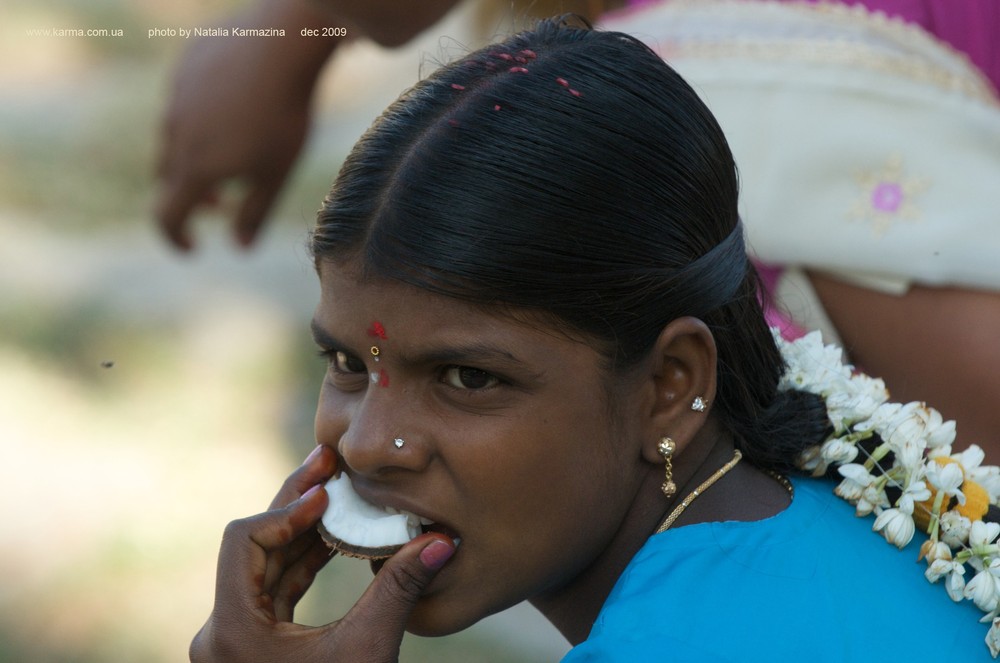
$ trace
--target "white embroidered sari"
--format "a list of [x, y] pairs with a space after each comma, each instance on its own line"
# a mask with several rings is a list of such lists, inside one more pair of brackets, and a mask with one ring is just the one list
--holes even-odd
[[[659, 3], [609, 15], [600, 27], [631, 33], [646, 42], [691, 83], [716, 115], [732, 146], [742, 181], [740, 212], [747, 228], [748, 243], [761, 262], [786, 266], [783, 292], [811, 298], [811, 289], [799, 269], [808, 267], [869, 288], [901, 293], [914, 283], [1000, 290], [1000, 102], [990, 82], [960, 53], [914, 26], [854, 6], [731, 0], [696, 0]], [[824, 327], [821, 307], [801, 303], [788, 306], [796, 313], [808, 310], [822, 317], [796, 320], [808, 328]]]

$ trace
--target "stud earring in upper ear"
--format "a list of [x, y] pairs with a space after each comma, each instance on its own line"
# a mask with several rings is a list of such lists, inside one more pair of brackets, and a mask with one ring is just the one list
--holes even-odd
[[707, 407], [707, 403], [705, 399], [700, 396], [696, 396], [691, 405], [691, 410], [698, 412], [704, 412]]
[[665, 478], [660, 490], [669, 498], [676, 493], [677, 487], [672, 478], [672, 456], [676, 447], [675, 442], [669, 437], [663, 437], [659, 443], [657, 449], [664, 459], [665, 465]]

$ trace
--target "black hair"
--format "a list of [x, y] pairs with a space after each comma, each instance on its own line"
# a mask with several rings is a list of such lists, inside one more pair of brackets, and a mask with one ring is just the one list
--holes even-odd
[[316, 261], [358, 259], [366, 276], [391, 279], [484, 306], [537, 311], [594, 340], [614, 370], [625, 370], [649, 352], [667, 322], [682, 316], [700, 317], [711, 329], [718, 349], [718, 383], [715, 408], [749, 460], [769, 469], [788, 470], [801, 449], [821, 441], [827, 425], [822, 401], [807, 394], [778, 392], [777, 383], [785, 366], [760, 309], [757, 274], [747, 258], [737, 211], [738, 181], [734, 160], [719, 125], [691, 87], [647, 46], [625, 34], [593, 30], [564, 19], [554, 19], [439, 69], [391, 105], [353, 148], [321, 210], [311, 244]]

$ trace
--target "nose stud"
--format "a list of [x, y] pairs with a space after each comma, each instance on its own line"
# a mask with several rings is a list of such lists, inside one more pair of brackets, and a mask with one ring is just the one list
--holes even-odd
[[395, 438], [393, 442], [394, 446], [398, 449], [402, 449], [405, 444], [405, 441], [401, 438]]

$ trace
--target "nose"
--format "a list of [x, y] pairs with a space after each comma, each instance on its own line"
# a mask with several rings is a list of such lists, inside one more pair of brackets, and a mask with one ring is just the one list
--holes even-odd
[[407, 399], [401, 389], [392, 394], [389, 388], [382, 388], [372, 385], [363, 396], [348, 404], [338, 399], [321, 398], [316, 417], [317, 442], [334, 448], [343, 462], [356, 475], [377, 476], [396, 470], [419, 472], [427, 466], [431, 457], [430, 438], [422, 428], [417, 407]]

